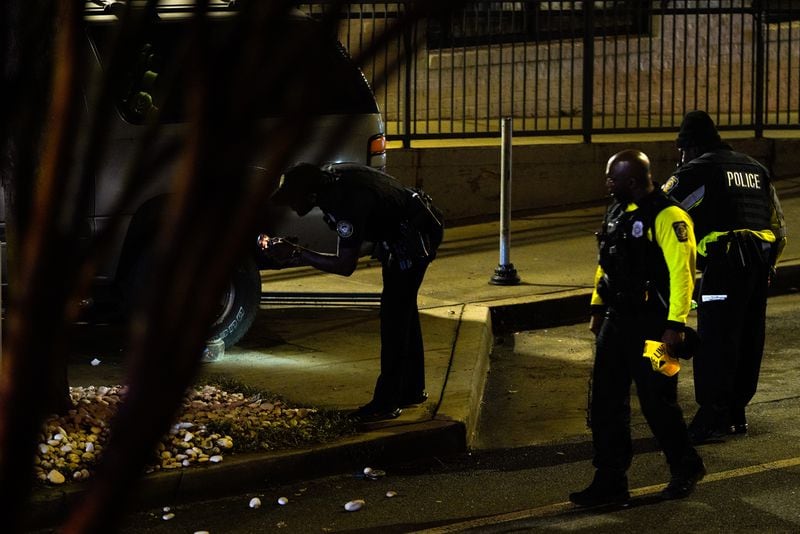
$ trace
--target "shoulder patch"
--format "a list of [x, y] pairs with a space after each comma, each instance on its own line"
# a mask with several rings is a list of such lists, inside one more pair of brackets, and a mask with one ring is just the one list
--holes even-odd
[[633, 223], [632, 230], [632, 236], [635, 238], [641, 238], [644, 234], [644, 225], [642, 221], [638, 220]]
[[679, 242], [684, 242], [688, 241], [689, 237], [689, 231], [688, 226], [685, 221], [677, 221], [672, 224], [675, 234]]
[[336, 223], [336, 231], [340, 238], [348, 238], [352, 236], [354, 231], [353, 224], [345, 220], [341, 220]]
[[678, 185], [679, 180], [677, 176], [673, 175], [663, 184], [661, 188], [663, 192], [668, 193]]

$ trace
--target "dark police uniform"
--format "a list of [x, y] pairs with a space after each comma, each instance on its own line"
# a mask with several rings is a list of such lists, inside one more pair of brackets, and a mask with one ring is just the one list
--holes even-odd
[[599, 261], [592, 300], [593, 312], [605, 310], [605, 317], [597, 337], [591, 392], [590, 421], [595, 453], [593, 464], [606, 479], [622, 480], [632, 460], [630, 421], [630, 384], [634, 380], [643, 414], [664, 452], [673, 475], [696, 472], [703, 463], [689, 442], [687, 430], [677, 398], [677, 375], [671, 377], [653, 370], [649, 359], [642, 357], [645, 339], [660, 340], [666, 328], [682, 329], [690, 310], [695, 268], [695, 249], [691, 218], [657, 189], [635, 204], [614, 203], [609, 208], [599, 235]]
[[434, 259], [442, 237], [441, 215], [424, 192], [405, 187], [389, 175], [366, 166], [343, 164], [324, 168], [327, 178], [317, 192], [316, 202], [330, 227], [338, 234], [339, 248], [360, 248], [364, 241], [376, 244], [374, 255], [382, 264], [383, 288], [381, 299], [381, 369], [372, 402], [378, 406], [395, 407], [418, 403], [425, 388], [423, 341], [417, 305], [418, 291], [430, 262]]
[[701, 340], [701, 351], [694, 360], [695, 395], [700, 408], [690, 427], [693, 436], [711, 435], [746, 431], [745, 408], [755, 394], [763, 352], [767, 293], [769, 276], [785, 242], [783, 216], [767, 169], [751, 157], [734, 151], [720, 142], [719, 147], [683, 164], [662, 188], [686, 209], [694, 221], [702, 277], [698, 293], [698, 330]]

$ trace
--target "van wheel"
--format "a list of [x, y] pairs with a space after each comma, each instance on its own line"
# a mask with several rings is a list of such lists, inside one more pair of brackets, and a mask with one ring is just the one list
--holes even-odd
[[242, 339], [254, 322], [259, 307], [261, 294], [261, 280], [259, 271], [253, 259], [248, 258], [235, 267], [228, 285], [220, 297], [218, 312], [212, 324], [211, 338], [219, 338], [223, 340], [226, 348], [233, 346]]
[[[261, 280], [259, 271], [253, 258], [248, 257], [237, 265], [231, 275], [230, 280], [220, 297], [218, 307], [212, 322], [210, 339], [219, 338], [223, 340], [226, 348], [230, 348], [242, 339], [254, 322], [259, 307], [261, 294]], [[145, 254], [132, 270], [124, 289], [124, 313], [129, 316], [146, 281], [150, 263], [149, 256]]]

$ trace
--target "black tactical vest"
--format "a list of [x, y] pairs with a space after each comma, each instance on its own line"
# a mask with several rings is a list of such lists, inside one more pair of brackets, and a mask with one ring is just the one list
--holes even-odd
[[690, 212], [695, 224], [695, 232], [698, 240], [713, 231], [722, 232], [746, 229], [758, 231], [771, 228], [770, 222], [772, 206], [769, 185], [769, 173], [763, 166], [749, 156], [726, 149], [720, 149], [702, 155], [678, 170], [676, 176], [691, 183], [704, 184], [705, 188], [702, 203]]
[[[635, 211], [626, 211], [626, 204], [615, 202], [607, 211], [601, 231], [598, 235], [599, 249], [599, 263], [606, 275], [598, 288], [600, 295], [606, 303], [620, 310], [637, 310], [646, 304], [662, 307], [665, 312], [668, 308], [669, 298], [669, 272], [660, 247], [655, 241], [654, 225], [656, 216], [665, 208], [676, 204], [657, 189], [636, 203], [638, 207]], [[648, 233], [653, 238], [648, 240]]]

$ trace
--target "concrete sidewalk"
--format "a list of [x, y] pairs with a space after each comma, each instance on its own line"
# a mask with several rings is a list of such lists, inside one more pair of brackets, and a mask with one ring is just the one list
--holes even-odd
[[[595, 233], [605, 207], [600, 206], [515, 218], [511, 224], [511, 260], [522, 280], [518, 286], [495, 286], [488, 283], [498, 263], [498, 223], [484, 223], [448, 229], [438, 257], [430, 269], [421, 289], [420, 304], [425, 342], [428, 403], [404, 411], [399, 419], [372, 425], [359, 435], [309, 449], [230, 456], [220, 465], [147, 475], [141, 497], [143, 505], [162, 505], [186, 499], [238, 491], [265, 482], [275, 483], [326, 475], [399, 460], [461, 452], [473, 446], [495, 332], [527, 329], [586, 320], [596, 257]], [[379, 324], [377, 296], [381, 289], [380, 265], [365, 259], [352, 277], [345, 278], [304, 269], [263, 274], [263, 291], [267, 297], [254, 327], [239, 346], [226, 352], [224, 359], [205, 365], [205, 373], [228, 375], [248, 384], [280, 394], [299, 404], [349, 411], [370, 400], [379, 368]], [[800, 227], [800, 178], [777, 183], [791, 235]], [[779, 282], [783, 288], [800, 285], [800, 240], [791, 237], [780, 267]], [[42, 514], [58, 512], [77, 489], [39, 491], [36, 504]], [[98, 384], [94, 369], [89, 364], [69, 369], [72, 385]], [[311, 293], [337, 296], [339, 301], [319, 304], [296, 296]], [[277, 297], [293, 295], [293, 303]], [[542, 443], [548, 436], [537, 436]]]

